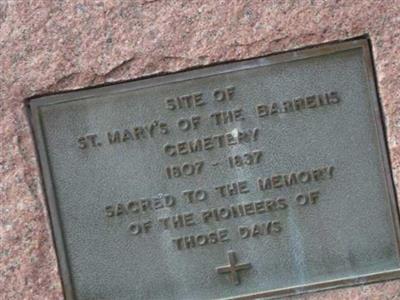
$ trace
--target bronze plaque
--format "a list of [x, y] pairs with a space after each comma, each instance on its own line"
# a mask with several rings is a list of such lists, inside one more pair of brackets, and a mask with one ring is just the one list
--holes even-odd
[[399, 273], [398, 214], [367, 40], [354, 40], [254, 59], [104, 87], [37, 98], [30, 101], [31, 114], [62, 276], [67, 299], [200, 299], [270, 297], [395, 278]]

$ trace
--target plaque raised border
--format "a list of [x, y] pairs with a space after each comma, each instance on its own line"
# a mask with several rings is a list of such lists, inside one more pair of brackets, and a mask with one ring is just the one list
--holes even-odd
[[[323, 55], [358, 48], [363, 49], [363, 59], [367, 69], [368, 83], [373, 99], [374, 122], [377, 132], [379, 145], [382, 156], [381, 162], [385, 174], [386, 190], [390, 199], [391, 213], [396, 233], [397, 243], [397, 252], [400, 252], [400, 232], [398, 204], [391, 170], [382, 112], [377, 92], [376, 80], [369, 40], [365, 38], [360, 38], [347, 41], [337, 42], [300, 49], [291, 50], [283, 53], [273, 54], [263, 57], [202, 67], [198, 69], [186, 71], [144, 79], [137, 80], [105, 86], [46, 96], [35, 97], [27, 100], [27, 107], [36, 143], [36, 148], [41, 171], [43, 187], [45, 192], [59, 267], [66, 299], [74, 299], [74, 294], [67, 257], [65, 251], [63, 235], [57, 208], [54, 187], [45, 145], [46, 141], [42, 129], [42, 121], [39, 115], [39, 107], [80, 99], [91, 98], [106, 92], [111, 93], [117, 93], [187, 80], [200, 78], [223, 73], [254, 68], [260, 66], [265, 66]], [[352, 286], [400, 278], [400, 269], [393, 270], [361, 276], [343, 278], [304, 285], [292, 286], [285, 288], [236, 296], [229, 299], [251, 299], [261, 297], [280, 297], [335, 288]], [[112, 90], [118, 85], [118, 89]]]

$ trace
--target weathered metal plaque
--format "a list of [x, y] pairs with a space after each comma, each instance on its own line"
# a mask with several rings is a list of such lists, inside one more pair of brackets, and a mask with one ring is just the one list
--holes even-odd
[[111, 86], [32, 99], [30, 107], [65, 291], [67, 299], [202, 299], [281, 296], [308, 291], [395, 278], [399, 273], [398, 215], [367, 41], [358, 40], [330, 45]]

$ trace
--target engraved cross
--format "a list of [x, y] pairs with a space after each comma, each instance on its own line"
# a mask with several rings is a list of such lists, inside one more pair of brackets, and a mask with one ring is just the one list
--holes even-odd
[[240, 284], [240, 280], [239, 276], [238, 271], [245, 270], [251, 268], [251, 264], [249, 263], [237, 264], [236, 252], [232, 251], [228, 251], [228, 257], [229, 265], [218, 267], [216, 269], [217, 273], [221, 274], [228, 273], [229, 273], [230, 279], [235, 285], [239, 285]]

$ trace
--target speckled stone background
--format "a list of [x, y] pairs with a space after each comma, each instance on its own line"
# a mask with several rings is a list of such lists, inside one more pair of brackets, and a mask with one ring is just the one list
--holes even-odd
[[[381, 98], [383, 102], [393, 169], [397, 186], [400, 181], [400, 0], [348, 0], [344, 1], [300, 0], [296, 1], [226, 0], [181, 1], [170, 0], [0, 0], [0, 235], [0, 299], [63, 299], [56, 261], [31, 133], [24, 108], [24, 99], [36, 95], [91, 86], [181, 70], [187, 68], [219, 62], [248, 58], [325, 42], [345, 39], [368, 34], [372, 41]], [[293, 299], [400, 299], [400, 281], [389, 282], [299, 296]]]

